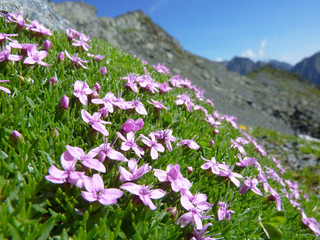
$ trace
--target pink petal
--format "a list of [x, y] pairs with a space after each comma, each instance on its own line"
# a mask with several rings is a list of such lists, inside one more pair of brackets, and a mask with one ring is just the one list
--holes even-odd
[[26, 64], [31, 64], [32, 65], [36, 63], [32, 57], [27, 57], [24, 61], [23, 63]]
[[159, 169], [155, 169], [154, 172], [154, 176], [156, 176], [160, 182], [164, 182], [168, 181], [168, 176], [166, 172], [166, 171], [161, 170]]
[[141, 191], [142, 186], [137, 184], [131, 183], [126, 183], [122, 185], [121, 188], [122, 189], [123, 189], [132, 193], [136, 195], [139, 195], [140, 189]]
[[165, 194], [166, 196], [166, 192], [164, 190], [160, 189], [153, 189], [155, 190], [150, 190], [150, 198], [155, 199], [159, 199], [163, 197]]
[[104, 173], [106, 172], [106, 168], [105, 167], [99, 160], [95, 159], [91, 159], [88, 161], [82, 161], [81, 163], [85, 166], [87, 167], [98, 171]]
[[81, 112], [82, 119], [87, 123], [89, 123], [89, 122], [92, 118], [92, 117], [86, 110], [82, 109]]
[[83, 191], [81, 191], [81, 194], [83, 198], [90, 202], [98, 201], [97, 200], [97, 198], [95, 194], [91, 192]]
[[124, 181], [131, 181], [133, 177], [132, 173], [131, 173], [124, 168], [125, 167], [120, 166], [119, 168], [120, 176], [121, 180]]

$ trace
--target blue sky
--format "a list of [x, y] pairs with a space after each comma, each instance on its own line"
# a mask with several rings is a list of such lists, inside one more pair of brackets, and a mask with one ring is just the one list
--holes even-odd
[[[255, 61], [273, 59], [294, 64], [315, 53], [320, 51], [320, 0], [268, 0], [264, 1], [246, 0], [124, 0], [82, 0], [87, 3], [95, 6], [98, 10], [98, 16], [116, 17], [129, 11], [142, 10], [153, 19], [152, 20], [180, 42], [184, 49], [212, 60], [229, 60], [235, 56], [248, 57]], [[60, 2], [63, 0], [53, 0], [53, 2]]]

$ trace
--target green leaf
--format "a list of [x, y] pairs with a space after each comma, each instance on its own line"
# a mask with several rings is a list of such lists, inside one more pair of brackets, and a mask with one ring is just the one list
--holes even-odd
[[285, 223], [286, 223], [287, 220], [286, 217], [281, 216], [278, 216], [270, 218], [270, 223], [276, 226], [283, 225]]
[[44, 240], [48, 238], [51, 231], [54, 226], [55, 222], [55, 218], [54, 217], [50, 217], [46, 222], [41, 225], [40, 230], [41, 236], [37, 239], [40, 240]]
[[283, 236], [283, 234], [280, 229], [275, 226], [271, 223], [265, 222], [263, 222], [263, 225], [269, 236], [271, 240], [281, 240]]
[[33, 204], [32, 206], [36, 211], [45, 214], [43, 213], [47, 213], [47, 210], [42, 207], [41, 205], [37, 204]]
[[26, 99], [32, 109], [34, 109], [36, 106], [36, 104], [28, 97], [26, 97]]
[[14, 227], [14, 226], [9, 223], [8, 222], [8, 226], [12, 236], [12, 239], [15, 239], [20, 240], [21, 238], [19, 233]]
[[164, 120], [167, 124], [171, 124], [173, 120], [172, 115], [171, 113], [167, 112], [164, 114]]

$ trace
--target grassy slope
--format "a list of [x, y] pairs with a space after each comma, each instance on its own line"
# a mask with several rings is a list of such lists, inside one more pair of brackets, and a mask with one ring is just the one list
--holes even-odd
[[[214, 205], [207, 215], [212, 217], [202, 223], [212, 223], [208, 230], [211, 234], [218, 233], [226, 239], [266, 238], [262, 225], [271, 237], [282, 236], [286, 239], [312, 239], [316, 236], [306, 227], [302, 226], [300, 213], [283, 195], [281, 203], [283, 211], [279, 212], [274, 203], [267, 200], [268, 192], [262, 198], [250, 191], [243, 195], [239, 194], [238, 189], [232, 182], [204, 171], [199, 167], [205, 163], [200, 156], [209, 159], [214, 156], [220, 163], [224, 161], [228, 164], [234, 166], [234, 171], [251, 177], [257, 176], [258, 170], [252, 166], [242, 169], [235, 166], [238, 150], [229, 148], [231, 144], [230, 139], [235, 139], [242, 134], [224, 119], [219, 127], [219, 134], [214, 134], [209, 124], [204, 121], [205, 115], [200, 111], [188, 112], [184, 106], [178, 106], [173, 102], [178, 94], [187, 93], [191, 96], [194, 103], [203, 105], [211, 114], [214, 109], [206, 102], [197, 100], [192, 90], [185, 88], [175, 88], [172, 92], [165, 94], [153, 94], [141, 91], [137, 94], [123, 88], [124, 80], [119, 80], [131, 72], [140, 75], [144, 74], [143, 66], [140, 60], [128, 55], [97, 39], [92, 39], [90, 53], [106, 54], [104, 61], [96, 62], [91, 59], [87, 70], [72, 67], [69, 58], [62, 62], [56, 62], [58, 53], [67, 49], [72, 55], [77, 52], [82, 59], [88, 59], [85, 52], [78, 50], [68, 42], [66, 34], [56, 32], [54, 36], [39, 38], [35, 37], [34, 33], [23, 30], [15, 39], [22, 43], [39, 43], [39, 50], [46, 38], [53, 43], [45, 60], [51, 67], [36, 66], [7, 62], [0, 63], [0, 79], [9, 79], [10, 83], [1, 83], [12, 91], [10, 95], [0, 91], [0, 214], [0, 238], [29, 239], [45, 239], [49, 237], [56, 239], [66, 239], [70, 236], [75, 239], [114, 239], [118, 238], [146, 239], [151, 236], [155, 239], [178, 239], [190, 237], [194, 223], [182, 229], [177, 223], [178, 216], [171, 218], [167, 211], [167, 207], [176, 207], [179, 216], [186, 212], [180, 204], [180, 194], [172, 192], [168, 186], [159, 182], [151, 171], [138, 180], [138, 184], [153, 184], [153, 188], [163, 188], [167, 193], [164, 198], [154, 201], [158, 209], [152, 212], [148, 207], [133, 201], [133, 195], [128, 192], [114, 205], [106, 206], [96, 203], [89, 203], [82, 198], [80, 189], [68, 184], [58, 185], [45, 180], [49, 167], [54, 164], [61, 169], [60, 156], [66, 150], [65, 145], [78, 146], [86, 152], [104, 142], [101, 134], [93, 135], [91, 129], [81, 118], [80, 112], [83, 108], [92, 113], [98, 110], [98, 106], [91, 104], [84, 106], [74, 97], [72, 84], [77, 80], [86, 81], [91, 88], [97, 81], [101, 86], [99, 98], [111, 90], [117, 97], [120, 93], [125, 100], [140, 99], [147, 109], [148, 115], [142, 116], [133, 111], [116, 110], [105, 119], [113, 124], [107, 126], [109, 133], [108, 142], [113, 142], [123, 123], [130, 118], [136, 119], [143, 118], [145, 125], [137, 134], [149, 135], [149, 132], [170, 128], [177, 139], [172, 152], [167, 151], [159, 154], [159, 159], [152, 160], [148, 151], [138, 164], [148, 163], [155, 169], [165, 170], [169, 163], [180, 165], [182, 174], [192, 182], [191, 193], [199, 192], [208, 195], [207, 201]], [[105, 163], [107, 170], [106, 174], [101, 174], [106, 188], [120, 188], [118, 167], [121, 165], [126, 167], [126, 163], [109, 161]], [[217, 220], [218, 201], [226, 201], [234, 212], [229, 222]], [[315, 206], [319, 205], [319, 199], [310, 195], [310, 201], [300, 200], [307, 216], [319, 218], [319, 214]], [[268, 158], [258, 154], [251, 143], [245, 147], [249, 157], [256, 157], [261, 165], [275, 168], [275, 164]], [[202, 147], [197, 151], [176, 146], [177, 141], [193, 138]], [[146, 102], [151, 99], [161, 101], [170, 110], [155, 114], [153, 107]], [[8, 24], [0, 18], [1, 33], [16, 33], [15, 24]], [[151, 66], [147, 66], [148, 71], [157, 82], [167, 81], [170, 77], [155, 72]], [[71, 99], [70, 107], [65, 111], [59, 110], [59, 101], [64, 94]], [[13, 130], [17, 130], [24, 136], [24, 141], [13, 142], [10, 136]], [[107, 66], [108, 72], [103, 78], [98, 70], [103, 66]], [[280, 185], [270, 179], [269, 184], [280, 192]], [[52, 87], [47, 80], [53, 77], [57, 77], [57, 83]], [[113, 147], [119, 150], [121, 143], [118, 139]], [[133, 152], [126, 152], [126, 158], [135, 157]], [[192, 166], [194, 170], [191, 174], [187, 172], [187, 166]], [[86, 173], [90, 177], [96, 172], [89, 169]], [[216, 141], [212, 148], [209, 144], [210, 140]], [[291, 174], [282, 176], [286, 179]], [[257, 186], [262, 190], [262, 183]], [[138, 144], [144, 146], [139, 139]]]

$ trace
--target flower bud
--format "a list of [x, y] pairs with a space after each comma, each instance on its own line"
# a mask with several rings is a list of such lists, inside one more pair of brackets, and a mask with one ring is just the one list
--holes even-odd
[[95, 91], [99, 92], [101, 88], [99, 84], [100, 83], [96, 83], [92, 86], [97, 90]]
[[210, 140], [210, 142], [209, 142], [211, 147], [213, 147], [215, 142], [213, 141], [215, 140]]
[[69, 106], [69, 99], [65, 94], [61, 99], [60, 103], [60, 107], [66, 110]]
[[50, 78], [49, 81], [50, 82], [52, 86], [54, 86], [56, 82], [56, 78], [52, 77], [54, 78]]
[[12, 133], [11, 137], [14, 143], [17, 144], [17, 141], [18, 137], [21, 141], [23, 141], [23, 137], [20, 132], [19, 132], [16, 130], [15, 129]]
[[170, 218], [174, 218], [173, 219], [177, 216], [178, 212], [176, 207], [168, 207], [166, 211], [169, 213], [170, 213]]
[[126, 133], [127, 133], [133, 130], [134, 124], [135, 126], [135, 121], [132, 119], [128, 119], [122, 126], [122, 130]]
[[140, 118], [136, 120], [135, 123], [134, 128], [133, 126], [133, 131], [136, 132], [141, 129], [144, 125], [144, 123], [143, 119]]
[[102, 67], [99, 71], [100, 71], [101, 75], [104, 76], [107, 72], [107, 71], [106, 67]]
[[45, 40], [44, 44], [43, 45], [43, 50], [49, 50], [51, 47], [51, 42], [49, 40]]
[[62, 52], [64, 51], [60, 52], [57, 59], [59, 60], [57, 61], [61, 61], [64, 60], [65, 56], [64, 57], [64, 52]]
[[189, 167], [188, 165], [187, 170], [190, 175], [193, 171], [193, 168], [190, 166]]
[[50, 131], [50, 136], [53, 138], [59, 137], [60, 135], [59, 131], [55, 128]]

